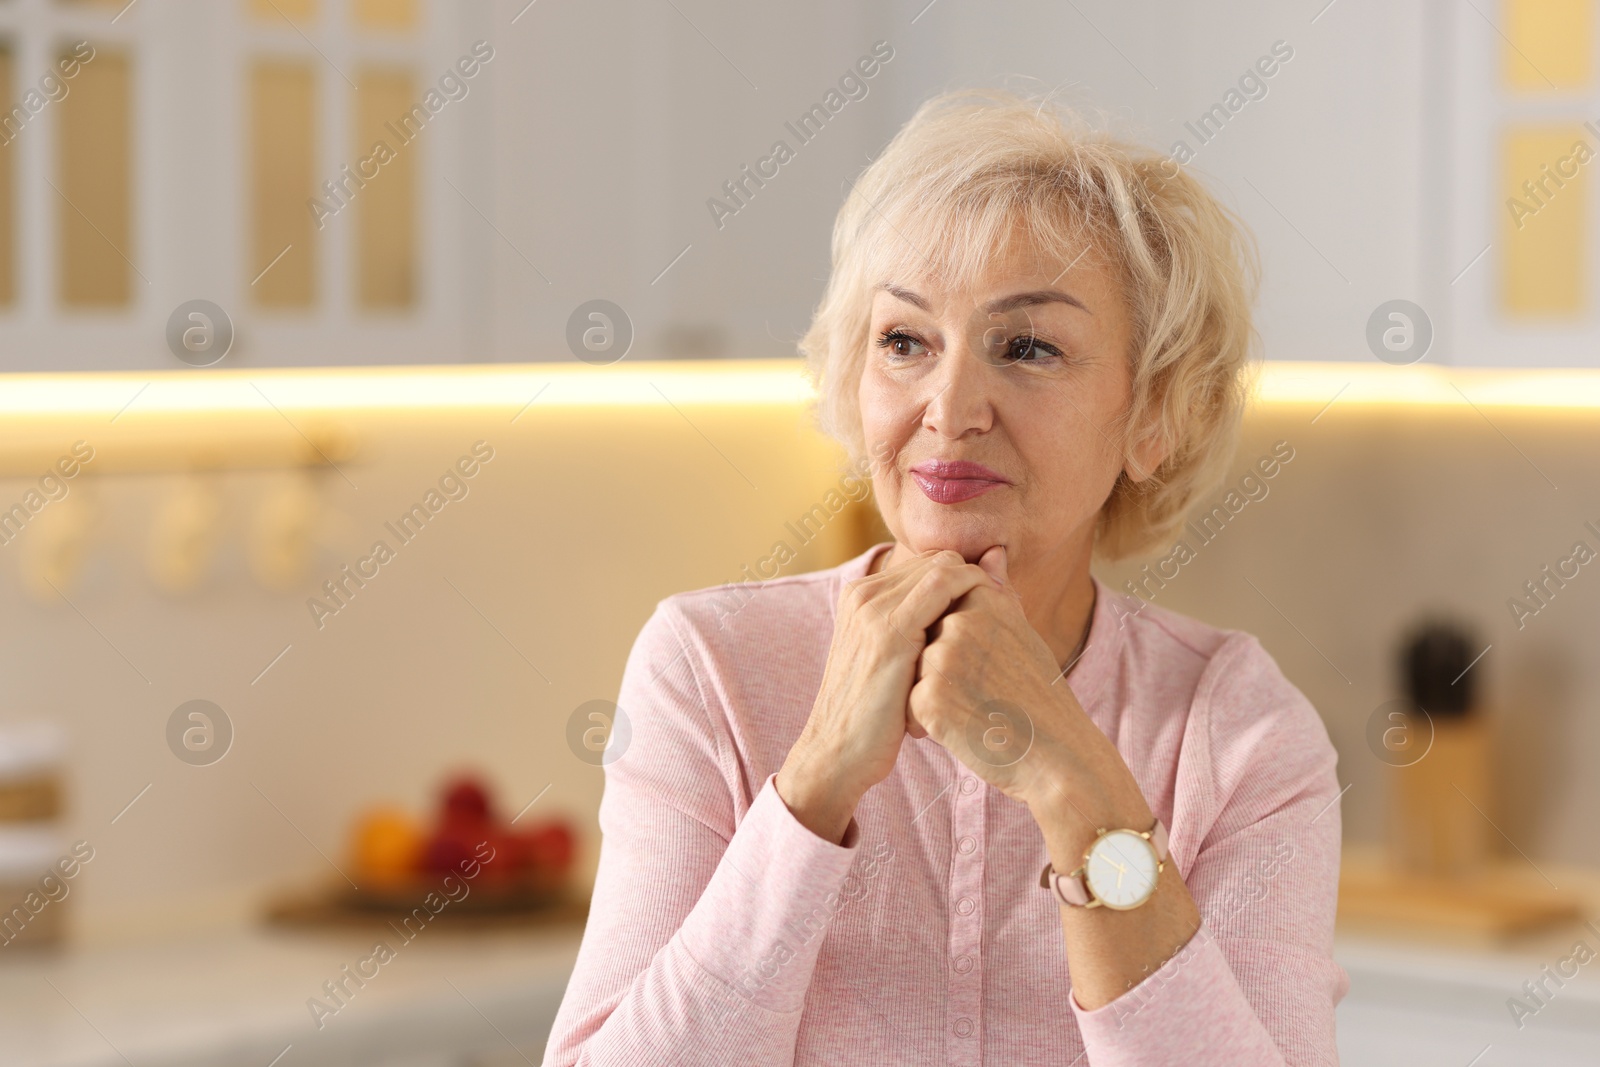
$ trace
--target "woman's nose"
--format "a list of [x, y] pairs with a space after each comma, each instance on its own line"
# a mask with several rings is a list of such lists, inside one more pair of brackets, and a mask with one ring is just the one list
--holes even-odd
[[987, 323], [979, 322], [964, 330], [951, 332], [952, 341], [939, 360], [936, 373], [927, 380], [933, 393], [924, 406], [923, 427], [951, 440], [957, 440], [971, 433], [983, 433], [991, 429], [994, 421], [993, 391], [997, 369], [987, 355], [991, 351], [984, 334]]

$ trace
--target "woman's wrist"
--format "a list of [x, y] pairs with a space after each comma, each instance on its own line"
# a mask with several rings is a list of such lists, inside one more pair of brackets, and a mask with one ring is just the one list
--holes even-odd
[[862, 793], [824, 776], [820, 769], [835, 765], [828, 761], [808, 757], [797, 745], [778, 773], [774, 784], [779, 796], [796, 820], [817, 836], [836, 844], [842, 840]]
[[1052, 862], [1064, 873], [1077, 867], [1101, 829], [1130, 829], [1141, 832], [1152, 828], [1155, 816], [1130, 775], [1128, 781], [1084, 787], [1081, 773], [1068, 782], [1048, 769], [1042, 769], [1026, 800], [1030, 812], [1041, 831]]

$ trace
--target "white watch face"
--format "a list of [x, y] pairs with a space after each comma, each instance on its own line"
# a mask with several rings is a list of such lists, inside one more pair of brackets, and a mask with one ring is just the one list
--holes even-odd
[[1154, 849], [1146, 839], [1130, 831], [1117, 829], [1099, 838], [1089, 851], [1084, 878], [1093, 895], [1106, 906], [1117, 909], [1126, 909], [1140, 905], [1153, 894], [1159, 873]]

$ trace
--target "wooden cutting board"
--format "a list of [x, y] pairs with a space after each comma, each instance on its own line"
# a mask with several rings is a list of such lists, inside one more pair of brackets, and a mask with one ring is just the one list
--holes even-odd
[[1479, 939], [1496, 939], [1584, 921], [1587, 900], [1581, 893], [1552, 886], [1532, 872], [1494, 868], [1472, 879], [1446, 880], [1391, 871], [1379, 860], [1347, 852], [1342, 860], [1338, 910], [1340, 924], [1360, 923], [1407, 929], [1423, 935], [1463, 935]]
[[[426, 887], [415, 893], [355, 894], [345, 882], [283, 893], [270, 899], [264, 912], [268, 923], [302, 927], [380, 928], [405, 920], [427, 895]], [[447, 927], [462, 930], [509, 926], [526, 927], [575, 925], [581, 928], [588, 917], [589, 897], [566, 890], [562, 891], [493, 896], [480, 892], [469, 893], [464, 899], [446, 904], [428, 923], [444, 920]]]

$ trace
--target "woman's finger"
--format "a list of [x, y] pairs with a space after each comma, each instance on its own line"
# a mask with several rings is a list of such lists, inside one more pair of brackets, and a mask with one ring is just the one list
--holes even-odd
[[959, 598], [976, 588], [987, 586], [997, 588], [993, 578], [976, 565], [963, 563], [958, 566], [940, 565], [928, 567], [905, 592], [903, 598], [889, 612], [890, 623], [903, 633], [925, 632], [937, 622]]

